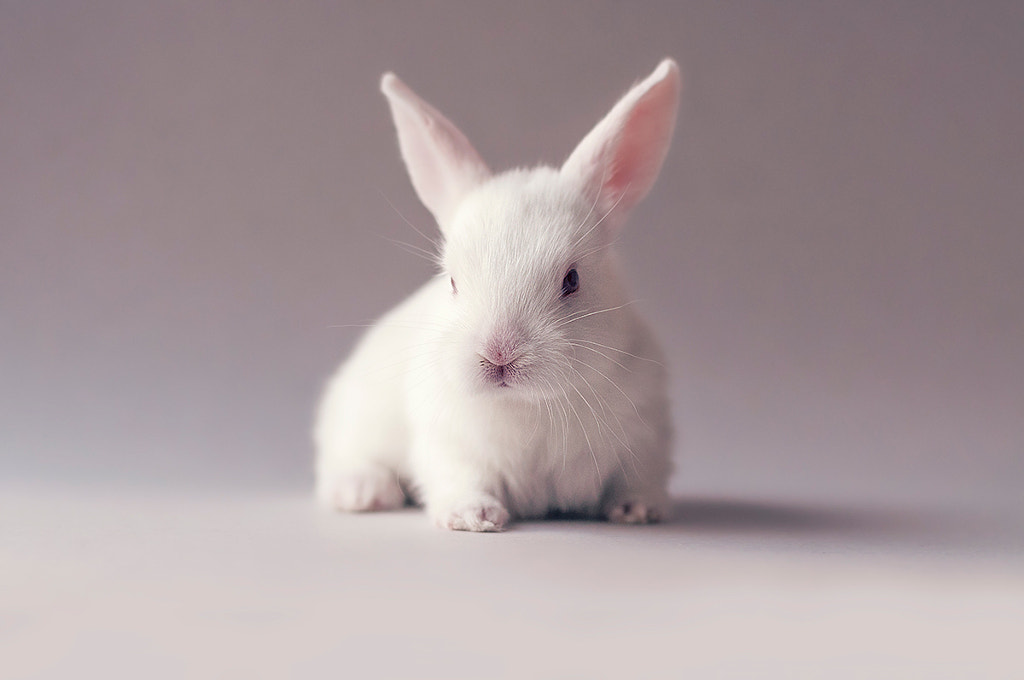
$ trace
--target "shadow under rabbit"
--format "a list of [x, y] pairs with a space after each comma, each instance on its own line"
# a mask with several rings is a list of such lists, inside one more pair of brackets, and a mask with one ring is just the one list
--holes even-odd
[[640, 536], [686, 538], [740, 545], [752, 541], [761, 546], [799, 546], [803, 548], [818, 546], [831, 551], [848, 549], [920, 552], [942, 552], [972, 554], [1007, 554], [1024, 556], [1024, 530], [1009, 518], [927, 509], [828, 505], [779, 500], [753, 500], [716, 497], [674, 498], [670, 515], [662, 522], [641, 526], [615, 525], [585, 517], [556, 513], [544, 520], [518, 522], [511, 527], [511, 531], [564, 531], [572, 524], [572, 530], [588, 533], [630, 532]]

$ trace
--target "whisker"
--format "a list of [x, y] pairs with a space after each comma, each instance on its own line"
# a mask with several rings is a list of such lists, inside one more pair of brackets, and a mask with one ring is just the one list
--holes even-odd
[[624, 370], [631, 373], [632, 370], [600, 351], [585, 345], [579, 344], [574, 341], [569, 341], [570, 345], [575, 348], [587, 350], [595, 353], [603, 357], [610, 362], [618, 366]]
[[[598, 191], [595, 195], [594, 199], [587, 214], [580, 223], [573, 231], [573, 233], [577, 232], [584, 226], [596, 207], [596, 206], [600, 199], [600, 192]], [[585, 233], [572, 245], [571, 250], [574, 250], [586, 237], [592, 230], [593, 227]], [[602, 178], [599, 186], [603, 186], [609, 168], [606, 165], [602, 170]]]
[[434, 324], [419, 324], [396, 322], [390, 322], [378, 321], [373, 323], [351, 324], [340, 324], [330, 325], [325, 328], [330, 329], [336, 329], [357, 328], [366, 329], [379, 327], [394, 328], [409, 330], [434, 331], [445, 331], [450, 330], [449, 326], [444, 325], [439, 322]]
[[556, 322], [556, 328], [561, 327], [566, 325], [594, 315], [619, 310], [635, 303], [639, 300], [634, 300], [617, 306], [583, 313], [581, 313], [575, 316], [571, 315], [564, 317]]
[[651, 429], [640, 413], [638, 408], [635, 403], [624, 390], [607, 375], [603, 372], [581, 360], [577, 357], [573, 356], [574, 360], [593, 371], [612, 385], [627, 401], [633, 409], [637, 417], [646, 428]]
[[[599, 432], [604, 429], [616, 439], [635, 459], [636, 455], [625, 441], [604, 421], [597, 415], [596, 411], [586, 398], [577, 390], [577, 392], [590, 409], [598, 426]], [[607, 415], [608, 411], [608, 407], [607, 402], [602, 399], [599, 394], [582, 373], [570, 365], [570, 367], [583, 382], [591, 391], [601, 407], [603, 412]], [[614, 447], [609, 446], [615, 455], [624, 475], [628, 475]], [[626, 435], [624, 427], [616, 414], [612, 410], [612, 416], [615, 417], [623, 436]], [[635, 461], [633, 461], [634, 468], [634, 472], [639, 475], [635, 467]]]
[[576, 338], [573, 342], [581, 342], [594, 345], [610, 351], [617, 352], [634, 359], [651, 363], [664, 368], [664, 364], [656, 360], [649, 358], [633, 354], [623, 350], [586, 339]]
[[435, 247], [435, 248], [439, 253], [442, 249], [442, 242], [436, 241], [418, 228], [399, 211], [382, 190], [378, 190], [379, 195], [383, 198], [399, 217], [412, 229]]
[[[614, 203], [596, 223], [574, 244], [574, 248], [588, 235], [602, 223], [615, 209], [624, 197], [631, 183], [628, 183]], [[604, 180], [602, 177], [602, 185]]]
[[[576, 409], [570, 402], [569, 404], [573, 411], [580, 425], [583, 434], [593, 459], [597, 473], [599, 482], [603, 479], [598, 461], [592, 444], [590, 440], [589, 435]], [[569, 384], [573, 389], [588, 406], [589, 408], [589, 404], [580, 392], [570, 381]]]
[[415, 245], [402, 241], [378, 234], [377, 236], [397, 246], [401, 249], [408, 253], [427, 260], [436, 266], [440, 266], [441, 262], [437, 254]]

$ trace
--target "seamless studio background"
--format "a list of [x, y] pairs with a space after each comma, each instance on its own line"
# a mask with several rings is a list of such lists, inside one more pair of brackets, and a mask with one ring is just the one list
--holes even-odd
[[7, 482], [306, 488], [311, 482], [309, 424], [320, 386], [369, 322], [424, 281], [432, 267], [387, 240], [426, 245], [401, 216], [429, 234], [436, 230], [405, 177], [378, 78], [391, 68], [461, 125], [493, 168], [560, 162], [622, 92], [666, 54], [683, 64], [685, 88], [677, 133], [662, 176], [621, 241], [634, 293], [660, 332], [672, 361], [679, 491], [1013, 502], [1024, 482], [1024, 226], [1021, 8], [1016, 3], [947, 4], [659, 3], [631, 4], [317, 3], [274, 5], [97, 2], [75, 8], [62, 3], [6, 3], [0, 25], [0, 158], [0, 341], [0, 473]]
[[[284, 649], [308, 649], [311, 629], [338, 631], [329, 603], [373, 603], [370, 585], [341, 595], [342, 584], [391, 573], [418, 584], [405, 562], [444, 564], [409, 599], [436, 597], [443, 611], [479, 615], [444, 586], [501, 573], [509, 601], [480, 601], [560, 626], [535, 649], [601, 650], [600, 605], [618, 621], [675, 621], [659, 630], [687, 630], [695, 660], [740, 662], [713, 650], [744, 631], [804, 640], [803, 620], [828, 640], [905, 645], [904, 629], [923, 630], [920, 649], [963, 655], [973, 670], [967, 631], [945, 622], [987, 621], [983, 640], [1013, 648], [1008, 621], [1019, 620], [1024, 507], [1024, 5], [1018, 2], [292, 2], [97, 2], [0, 2], [0, 520], [2, 565], [14, 599], [0, 606], [0, 641], [28, 678], [123, 660], [125, 677], [146, 677], [191, 653], [204, 671], [294, 669]], [[674, 143], [656, 187], [634, 214], [620, 244], [633, 293], [659, 332], [669, 356], [677, 440], [673, 489], [687, 522], [627, 536], [596, 526], [526, 526], [487, 544], [431, 534], [422, 516], [325, 518], [311, 510], [312, 415], [322, 384], [356, 342], [360, 329], [424, 282], [432, 267], [392, 241], [426, 245], [404, 220], [431, 234], [436, 230], [409, 184], [378, 82], [391, 69], [460, 126], [493, 168], [560, 162], [624, 91], [668, 55], [683, 67], [684, 94]], [[898, 611], [899, 631], [871, 617], [893, 605], [892, 589], [860, 590], [865, 609], [839, 626], [816, 597], [776, 596], [770, 563], [780, 540], [812, 563], [790, 573], [833, 573], [813, 560], [878, 555], [921, 536], [852, 544], [827, 513], [851, 507], [947, 516], [970, 540], [933, 551], [994, 559], [1015, 575], [990, 609], [974, 609], [974, 576], [958, 601], [945, 581]], [[642, 557], [660, 595], [649, 601], [615, 585], [618, 601], [594, 604], [595, 583], [622, 566], [622, 545]], [[745, 612], [739, 628], [714, 638], [720, 601], [699, 596], [707, 579], [748, 585], [758, 577], [766, 589], [727, 602]], [[443, 658], [450, 640], [421, 641], [439, 626], [403, 610], [413, 661]], [[529, 564], [570, 568], [580, 559], [591, 581], [559, 580]], [[656, 637], [623, 640], [620, 625], [604, 649], [641, 648]], [[356, 656], [377, 648], [365, 630], [348, 639]], [[982, 615], [937, 617], [933, 601]], [[257, 665], [251, 649], [276, 650], [278, 665]], [[215, 609], [238, 610], [240, 619], [189, 617]], [[92, 602], [83, 593], [130, 593]], [[679, 612], [701, 612], [702, 618], [680, 623]], [[785, 508], [824, 507], [825, 516]], [[232, 502], [265, 498], [241, 511]], [[992, 648], [986, 661], [1005, 671]], [[838, 677], [834, 666], [811, 676]]]

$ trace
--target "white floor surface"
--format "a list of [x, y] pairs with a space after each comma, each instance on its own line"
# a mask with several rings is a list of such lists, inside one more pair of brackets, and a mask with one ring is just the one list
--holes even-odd
[[318, 509], [306, 495], [281, 493], [218, 495], [117, 488], [82, 490], [19, 486], [0, 494], [0, 676], [7, 678], [672, 678], [784, 677], [1023, 678], [1024, 576], [1020, 536], [984, 518], [905, 512], [885, 512], [723, 499], [680, 500], [675, 521], [653, 527], [624, 527], [568, 520], [523, 524], [500, 536], [450, 533], [433, 528], [416, 509], [383, 515], [338, 516]]

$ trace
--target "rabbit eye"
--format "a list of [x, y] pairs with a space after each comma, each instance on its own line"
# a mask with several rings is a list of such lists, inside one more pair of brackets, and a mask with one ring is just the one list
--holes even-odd
[[450, 279], [452, 294], [457, 294], [457, 289], [456, 284], [453, 277], [450, 278]]
[[561, 293], [563, 297], [570, 295], [578, 291], [579, 285], [579, 275], [576, 269], [574, 268], [568, 271], [563, 279]]

